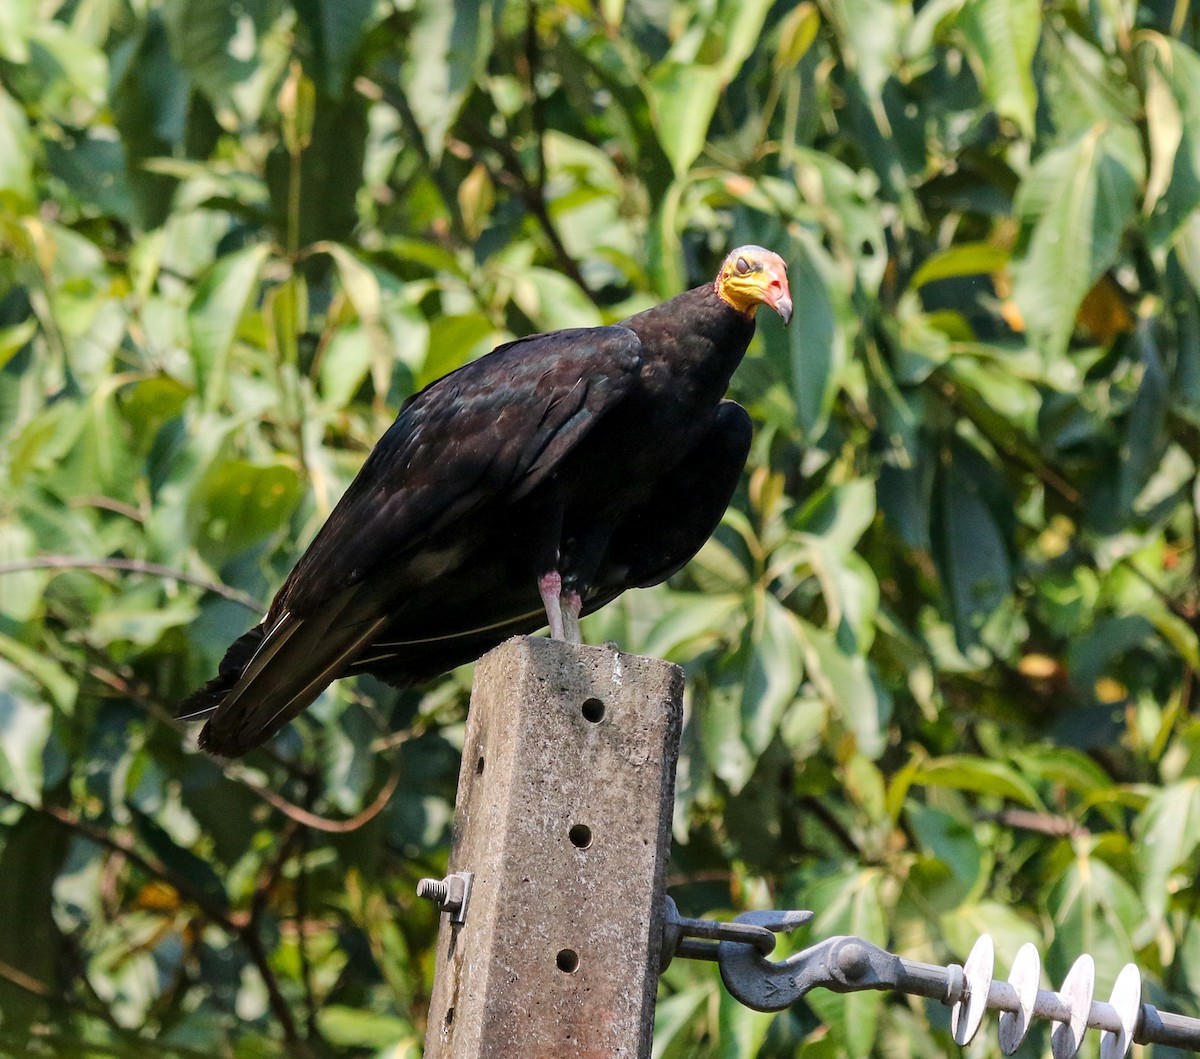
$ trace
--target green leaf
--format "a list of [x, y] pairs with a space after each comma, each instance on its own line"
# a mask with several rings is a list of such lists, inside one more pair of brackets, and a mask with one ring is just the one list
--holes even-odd
[[597, 307], [573, 280], [557, 271], [536, 267], [526, 269], [514, 285], [513, 300], [540, 330], [595, 326], [602, 322]]
[[1147, 137], [1149, 146], [1149, 167], [1143, 209], [1147, 212], [1152, 211], [1171, 187], [1178, 151], [1184, 135], [1184, 118], [1168, 81], [1156, 64], [1148, 63], [1145, 68]]
[[1008, 264], [1011, 254], [1006, 248], [983, 242], [957, 244], [927, 258], [912, 277], [909, 284], [912, 289], [919, 289], [928, 283], [940, 280], [992, 273], [1004, 269]]
[[29, 60], [29, 38], [35, 22], [35, 0], [11, 0], [0, 5], [0, 57], [15, 64], [23, 64]]
[[215, 409], [223, 398], [228, 357], [242, 316], [256, 298], [260, 273], [270, 251], [267, 245], [261, 244], [221, 257], [204, 275], [198, 284], [187, 313], [193, 360], [196, 370], [197, 388], [203, 395], [206, 410]]
[[441, 157], [447, 131], [456, 119], [471, 86], [483, 69], [492, 41], [492, 5], [470, 0], [424, 0], [417, 6], [418, 18], [408, 36], [408, 58], [402, 73], [408, 101], [423, 134], [428, 152], [436, 162]]
[[[7, 662], [0, 659], [0, 787], [26, 803], [36, 805], [42, 802], [43, 756], [52, 731], [53, 713], [50, 706], [39, 700], [38, 689], [29, 678]], [[0, 653], [12, 657], [12, 642], [6, 637], [0, 639]]]
[[779, 44], [774, 59], [774, 66], [777, 74], [794, 68], [807, 53], [816, 37], [820, 24], [820, 13], [814, 3], [805, 0], [792, 8], [779, 22]]
[[349, 249], [341, 244], [332, 242], [319, 242], [310, 248], [312, 252], [323, 252], [330, 255], [337, 267], [342, 286], [364, 325], [376, 325], [380, 319], [382, 299], [379, 281], [374, 271]]
[[1086, 952], [1094, 958], [1098, 971], [1097, 992], [1110, 990], [1119, 968], [1137, 960], [1131, 934], [1143, 918], [1144, 912], [1137, 893], [1129, 883], [1102, 859], [1082, 850], [1052, 892], [1048, 905], [1055, 922], [1054, 941], [1047, 955], [1049, 971], [1055, 979], [1063, 975], [1080, 953]]
[[1139, 495], [1158, 468], [1169, 439], [1166, 428], [1171, 396], [1170, 379], [1150, 333], [1139, 333], [1138, 350], [1140, 354], [1142, 377], [1125, 426], [1118, 476], [1118, 502], [1122, 512], [1132, 513]]
[[825, 429], [849, 353], [847, 340], [835, 299], [838, 294], [836, 268], [827, 251], [806, 233], [800, 236], [789, 261], [790, 285], [794, 300], [794, 317], [789, 327], [790, 362], [793, 392], [799, 424], [809, 439], [817, 439]]
[[295, 468], [282, 464], [257, 465], [243, 460], [219, 462], [209, 469], [192, 494], [190, 504], [198, 544], [217, 561], [244, 548], [286, 525], [303, 491], [303, 486]]
[[773, 0], [736, 0], [725, 4], [722, 13], [724, 21], [722, 28], [722, 54], [717, 66], [723, 83], [728, 84], [737, 76], [743, 65], [753, 52], [761, 37], [766, 18], [773, 5]]
[[320, 391], [323, 399], [336, 408], [345, 408], [366, 379], [370, 371], [375, 351], [369, 336], [364, 328], [351, 325], [340, 327], [331, 338], [324, 351], [320, 366]]
[[397, 1059], [417, 1059], [420, 1050], [417, 1037], [411, 1024], [394, 1016], [338, 1005], [322, 1005], [318, 1022], [322, 1035], [333, 1045], [343, 1048], [363, 1048], [388, 1049], [388, 1056]]
[[679, 653], [686, 650], [691, 653], [698, 649], [697, 640], [702, 642], [718, 639], [740, 626], [736, 618], [744, 612], [742, 595], [734, 593], [715, 595], [708, 593], [673, 593], [668, 597], [672, 603], [646, 634], [646, 638], [641, 650], [654, 657], [679, 660]]
[[293, 59], [289, 74], [279, 92], [276, 101], [282, 124], [284, 146], [290, 155], [297, 156], [311, 146], [316, 106], [316, 89], [311, 79], [304, 75], [299, 60]]
[[26, 675], [34, 679], [56, 709], [61, 713], [69, 716], [73, 713], [78, 690], [77, 684], [53, 658], [42, 655], [16, 639], [0, 634], [0, 656], [7, 659]]
[[971, 893], [979, 879], [983, 864], [983, 855], [973, 827], [950, 814], [924, 805], [912, 803], [906, 807], [906, 814], [915, 837], [922, 848], [932, 857], [949, 869], [955, 881], [960, 901]]
[[[155, 587], [152, 592], [125, 594], [112, 605], [96, 612], [91, 628], [96, 643], [106, 645], [120, 642], [151, 646], [159, 642], [168, 629], [187, 627], [197, 617], [198, 609], [192, 601], [181, 601], [165, 605], [157, 600], [160, 591]], [[148, 595], [156, 598], [145, 599]]]
[[187, 880], [188, 884], [219, 908], [229, 909], [229, 900], [225, 887], [215, 869], [209, 861], [182, 846], [156, 821], [139, 809], [128, 806], [137, 835], [169, 871], [178, 877]]
[[1200, 779], [1187, 779], [1164, 788], [1155, 794], [1136, 822], [1134, 852], [1141, 876], [1140, 892], [1149, 919], [1159, 923], [1165, 915], [1177, 883], [1194, 883], [1196, 876], [1195, 853], [1200, 844]]
[[1012, 572], [1005, 535], [983, 491], [988, 481], [977, 472], [993, 475], [985, 461], [976, 457], [968, 459], [969, 451], [965, 446], [957, 446], [954, 460], [940, 470], [935, 482], [935, 512], [934, 537], [935, 559], [951, 605], [957, 642], [962, 650], [978, 641], [983, 624], [1012, 592]]
[[237, 6], [211, 3], [206, 0], [168, 0], [164, 6], [164, 17], [172, 54], [189, 72], [200, 89], [214, 102], [227, 102], [237, 86], [252, 76], [258, 65], [257, 36], [265, 31], [281, 7], [279, 0], [242, 0]]
[[1030, 334], [1048, 356], [1059, 356], [1065, 349], [1081, 302], [1098, 277], [1115, 262], [1126, 226], [1134, 213], [1144, 165], [1136, 132], [1125, 126], [1097, 125], [1077, 140], [1042, 155], [1019, 190], [1015, 210], [1030, 232], [1024, 255], [1015, 264], [1015, 294]]
[[989, 795], [1020, 803], [1035, 810], [1044, 808], [1042, 802], [1034, 788], [1014, 768], [1003, 762], [964, 755], [949, 755], [918, 764], [911, 776], [912, 785], [943, 787]]
[[[32, 569], [24, 571], [0, 572], [0, 613], [18, 622], [28, 622], [41, 606], [43, 589], [49, 578], [48, 571]], [[29, 559], [37, 554], [37, 542], [31, 530], [21, 522], [0, 522], [0, 566]]]
[[984, 900], [965, 904], [942, 918], [941, 924], [948, 950], [956, 960], [964, 960], [981, 934], [988, 933], [994, 939], [998, 968], [1009, 969], [1022, 945], [1029, 943], [1042, 948], [1043, 936], [1037, 925], [1011, 905], [994, 900]]
[[1035, 744], [1012, 751], [1013, 760], [1023, 775], [1045, 782], [1053, 783], [1073, 792], [1086, 795], [1107, 789], [1111, 782], [1111, 778], [1106, 771], [1089, 756], [1081, 751], [1067, 747]]
[[135, 218], [135, 210], [132, 195], [126, 176], [127, 161], [123, 145], [111, 139], [94, 136], [64, 136], [61, 142], [52, 142], [45, 145], [46, 159], [52, 173], [67, 186], [83, 205], [93, 211], [131, 221]]
[[977, 59], [981, 79], [988, 97], [998, 114], [1015, 122], [1026, 137], [1033, 135], [1037, 95], [1032, 66], [1041, 30], [1042, 10], [1039, 0], [967, 0], [957, 19]]
[[774, 736], [785, 710], [795, 697], [803, 674], [801, 635], [798, 619], [772, 596], [768, 594], [762, 598], [762, 604], [753, 626], [743, 679], [742, 728], [744, 741], [755, 759], [761, 755]]
[[366, 264], [348, 248], [338, 243], [321, 241], [311, 247], [311, 251], [328, 253], [335, 263], [343, 289], [354, 308], [362, 324], [364, 336], [369, 340], [374, 357], [378, 363], [391, 357], [391, 348], [388, 336], [383, 326], [382, 311], [383, 299], [379, 279], [374, 270]]
[[801, 619], [799, 626], [803, 640], [805, 665], [809, 678], [824, 700], [830, 705], [846, 727], [855, 734], [858, 751], [870, 759], [877, 758], [883, 751], [886, 741], [883, 725], [886, 719], [878, 690], [870, 675], [865, 658], [856, 653], [847, 653], [842, 650], [834, 633], [820, 629]]
[[[0, 191], [8, 191], [24, 202], [32, 202], [34, 195], [32, 148], [33, 141], [25, 115], [13, 98], [0, 87]], [[3, 49], [4, 28], [2, 21], [5, 16], [0, 13], [0, 54]], [[1, 365], [6, 358], [0, 358]]]
[[851, 553], [873, 520], [876, 513], [876, 491], [873, 482], [866, 477], [816, 491], [812, 497], [797, 513], [794, 524], [797, 529], [824, 538], [842, 557]]
[[673, 1044], [687, 1042], [689, 1024], [712, 995], [713, 989], [707, 985], [698, 985], [660, 999], [655, 1006], [655, 1016], [651, 1059], [664, 1059]]
[[693, 65], [669, 61], [661, 64], [655, 69], [646, 85], [646, 89], [659, 142], [671, 163], [677, 180], [685, 175], [704, 147], [709, 127], [719, 99], [722, 83], [721, 71], [714, 67]]
[[1068, 651], [1067, 664], [1073, 683], [1084, 693], [1090, 694], [1096, 683], [1115, 662], [1153, 636], [1153, 626], [1145, 616], [1130, 614], [1104, 618], [1093, 623], [1077, 634]]
[[1143, 209], [1151, 213], [1151, 231], [1156, 243], [1174, 240], [1200, 204], [1200, 56], [1183, 42], [1146, 31], [1143, 46], [1147, 81], [1144, 111], [1150, 151], [1150, 170]]
[[358, 49], [368, 22], [374, 13], [376, 5], [372, 0], [296, 0], [295, 6], [304, 26], [312, 36], [316, 58], [317, 80], [322, 93], [335, 97], [342, 96], [354, 56]]
[[720, 1046], [713, 1059], [751, 1059], [759, 1054], [774, 1017], [772, 1013], [759, 1012], [747, 1007], [739, 1002], [723, 988], [718, 995], [718, 1025]]
[[487, 317], [479, 313], [470, 313], [463, 315], [444, 315], [437, 318], [430, 329], [428, 355], [416, 376], [415, 385], [420, 388], [487, 352], [504, 337]]

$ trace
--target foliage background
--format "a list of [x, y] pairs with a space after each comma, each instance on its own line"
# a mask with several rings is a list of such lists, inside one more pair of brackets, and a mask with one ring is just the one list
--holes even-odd
[[[0, 23], [0, 1049], [19, 1056], [418, 1055], [430, 978], [435, 912], [412, 897], [415, 879], [443, 868], [470, 672], [403, 695], [370, 681], [339, 685], [271, 747], [224, 771], [168, 715], [278, 584], [407, 394], [513, 333], [615, 319], [709, 277], [730, 244], [757, 240], [788, 258], [798, 312], [789, 332], [767, 319], [733, 387], [758, 424], [745, 482], [718, 536], [669, 587], [631, 594], [588, 622], [587, 635], [681, 662], [690, 687], [671, 885], [686, 913], [811, 906], [814, 937], [851, 931], [921, 960], [961, 959], [980, 930], [993, 932], [1004, 972], [1022, 940], [1037, 941], [1053, 984], [1082, 950], [1096, 955], [1102, 996], [1126, 959], [1142, 965], [1154, 1003], [1195, 1014], [1200, 986], [1200, 661], [1196, 553], [1200, 432], [1200, 59], [1190, 5], [1109, 0], [817, 0], [529, 0], [4, 0]], [[941, 1008], [876, 994], [820, 995], [775, 1018], [739, 1009], [707, 965], [676, 961], [662, 983], [656, 1056], [932, 1056], [952, 1049]], [[993, 1019], [973, 1054], [998, 1054]]]

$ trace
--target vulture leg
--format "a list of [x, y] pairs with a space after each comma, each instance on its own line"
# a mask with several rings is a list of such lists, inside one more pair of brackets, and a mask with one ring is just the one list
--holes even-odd
[[582, 643], [580, 624], [580, 615], [584, 604], [579, 590], [569, 589], [562, 593], [560, 598], [565, 640], [573, 645]]
[[[557, 571], [551, 571], [540, 576], [538, 580], [538, 588], [546, 613], [552, 639], [562, 640], [566, 638], [564, 630], [564, 617], [562, 603], [562, 577]], [[576, 629], [578, 623], [576, 614]]]

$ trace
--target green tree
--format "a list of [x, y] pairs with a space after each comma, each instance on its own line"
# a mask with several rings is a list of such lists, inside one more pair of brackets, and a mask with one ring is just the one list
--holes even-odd
[[[918, 959], [962, 958], [980, 930], [995, 935], [1002, 970], [1025, 939], [1039, 943], [1054, 983], [1082, 950], [1096, 955], [1102, 996], [1125, 959], [1140, 963], [1156, 1004], [1194, 1013], [1200, 986], [1200, 627], [1196, 546], [1200, 500], [1200, 54], [1189, 4], [1015, 0], [683, 0], [442, 1], [438, 0], [6, 0], [0, 10], [0, 1049], [22, 1056], [407, 1055], [419, 1054], [436, 922], [412, 885], [444, 865], [469, 671], [403, 694], [368, 680], [338, 685], [270, 747], [227, 769], [204, 757], [170, 716], [170, 705], [207, 676], [312, 535], [404, 397], [509, 335], [613, 320], [708, 277], [729, 245], [756, 240], [789, 259], [797, 315], [789, 332], [765, 325], [733, 385], [758, 427], [745, 482], [718, 535], [668, 587], [630, 594], [587, 622], [586, 635], [682, 663], [689, 687], [671, 888], [687, 914], [766, 906], [814, 908], [813, 937], [850, 931]], [[937, 1055], [951, 1048], [943, 1010], [878, 994], [818, 995], [775, 1017], [739, 1009], [709, 966], [676, 961], [662, 982], [657, 1056]]]

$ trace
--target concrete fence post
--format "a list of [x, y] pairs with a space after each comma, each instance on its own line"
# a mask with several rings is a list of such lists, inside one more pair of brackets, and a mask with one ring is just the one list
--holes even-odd
[[650, 1057], [662, 922], [662, 907], [682, 709], [682, 672], [674, 665], [601, 647], [575, 646], [542, 638], [511, 639], [485, 656], [477, 665], [459, 782], [449, 870], [473, 872], [465, 921], [459, 926], [443, 915], [425, 1050], [427, 1059], [602, 1059]]

